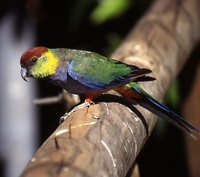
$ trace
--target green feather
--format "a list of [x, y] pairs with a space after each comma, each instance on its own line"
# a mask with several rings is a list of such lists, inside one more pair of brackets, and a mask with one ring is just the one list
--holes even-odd
[[120, 63], [117, 61], [108, 58], [93, 52], [79, 50], [69, 49], [53, 49], [53, 51], [60, 57], [58, 58], [65, 57], [65, 59], [69, 61], [73, 61], [73, 63], [72, 68], [73, 72], [83, 75], [87, 77], [94, 82], [97, 82], [107, 84], [121, 76], [123, 76], [127, 75], [131, 73], [131, 68], [125, 64]]
[[131, 82], [127, 84], [129, 87], [133, 87], [140, 91], [142, 94], [148, 97], [153, 98], [152, 96], [143, 90], [140, 86], [140, 85], [135, 82]]

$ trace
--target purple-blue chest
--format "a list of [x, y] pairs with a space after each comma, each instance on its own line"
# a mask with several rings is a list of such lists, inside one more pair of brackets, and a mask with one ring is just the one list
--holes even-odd
[[52, 83], [60, 87], [69, 92], [76, 94], [84, 94], [95, 90], [91, 88], [82, 84], [76, 80], [73, 79], [68, 73], [68, 67], [61, 65], [57, 68], [57, 69], [56, 73], [53, 75], [47, 78], [47, 81]]

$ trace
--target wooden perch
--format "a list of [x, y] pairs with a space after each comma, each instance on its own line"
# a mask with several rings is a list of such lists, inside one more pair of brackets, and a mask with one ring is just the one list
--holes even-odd
[[[192, 87], [191, 92], [184, 105], [183, 110], [184, 115], [192, 122], [194, 122], [197, 127], [200, 127], [200, 121], [199, 117], [200, 113], [199, 106], [200, 108], [200, 64], [199, 62], [197, 72], [195, 77], [193, 86]], [[189, 169], [190, 175], [188, 176], [195, 177], [199, 177], [200, 175], [199, 161], [200, 157], [200, 141], [193, 141], [187, 137], [186, 138], [186, 146], [188, 162]]]
[[[88, 108], [84, 108], [70, 114], [69, 118], [64, 121], [57, 129], [46, 141], [33, 157], [22, 174], [22, 177], [67, 177], [98, 177], [125, 176], [133, 163], [152, 130], [156, 120], [154, 115], [148, 111], [138, 106], [128, 106], [118, 103], [117, 99], [113, 102], [103, 102], [93, 105]], [[199, 12], [200, 0], [158, 0], [152, 7], [148, 13], [144, 16], [130, 33], [119, 48], [118, 48], [111, 57], [128, 63], [152, 69], [153, 75], [158, 80], [142, 84], [143, 88], [157, 99], [161, 100], [169, 85], [176, 76], [183, 65], [194, 46], [199, 41], [200, 29], [200, 16]], [[115, 94], [111, 91], [110, 93]]]

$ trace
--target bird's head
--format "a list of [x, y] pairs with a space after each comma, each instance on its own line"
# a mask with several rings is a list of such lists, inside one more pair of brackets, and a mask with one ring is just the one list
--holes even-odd
[[26, 79], [27, 77], [44, 78], [52, 75], [55, 74], [56, 70], [58, 66], [58, 57], [49, 49], [45, 47], [37, 47], [30, 49], [23, 53], [20, 60], [21, 70], [21, 75], [24, 80], [27, 81]]

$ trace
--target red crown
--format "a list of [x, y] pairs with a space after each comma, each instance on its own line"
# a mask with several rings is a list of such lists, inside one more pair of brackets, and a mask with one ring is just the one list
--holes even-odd
[[20, 60], [20, 63], [22, 67], [26, 67], [32, 64], [32, 60], [30, 60], [34, 57], [38, 57], [37, 58], [39, 57], [43, 54], [48, 51], [48, 48], [44, 47], [37, 47], [30, 49], [23, 53]]

